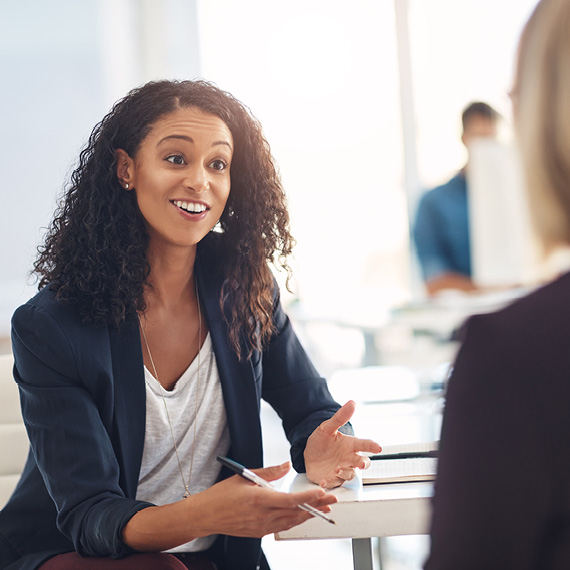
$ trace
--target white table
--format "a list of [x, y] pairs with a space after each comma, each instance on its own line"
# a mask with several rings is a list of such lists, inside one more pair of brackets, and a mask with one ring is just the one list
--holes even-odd
[[[334, 539], [342, 538], [352, 538], [353, 559], [355, 570], [373, 570], [372, 538], [403, 535], [427, 534], [429, 526], [433, 488], [433, 483], [403, 483], [383, 485], [363, 485], [359, 478], [331, 492], [337, 496], [338, 502], [332, 505], [330, 516], [337, 524], [333, 525], [319, 518], [313, 518], [287, 531], [275, 534], [276, 540]], [[293, 474], [284, 479], [282, 489], [292, 491], [302, 491], [315, 486], [303, 475]]]

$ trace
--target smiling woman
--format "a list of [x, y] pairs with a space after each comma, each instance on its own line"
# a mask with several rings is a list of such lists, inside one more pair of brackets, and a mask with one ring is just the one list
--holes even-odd
[[230, 191], [230, 167], [232, 156], [233, 137], [226, 124], [216, 115], [206, 114], [195, 108], [183, 108], [169, 114], [157, 121], [133, 160], [122, 148], [117, 150], [117, 176], [136, 193], [138, 207], [143, 217], [150, 240], [150, 252], [159, 246], [167, 247], [169, 243], [190, 246], [195, 250], [196, 245], [216, 224], [223, 213]]
[[[160, 276], [169, 274], [169, 266], [176, 260], [177, 271], [192, 279], [198, 244], [217, 224], [226, 206], [231, 187], [230, 166], [233, 153], [233, 137], [227, 125], [216, 115], [205, 113], [195, 107], [187, 107], [168, 113], [155, 122], [151, 131], [143, 141], [133, 159], [122, 149], [116, 149], [118, 179], [135, 194], [138, 209], [143, 219], [148, 239], [147, 256], [153, 272], [153, 290], [147, 292], [144, 316], [145, 329], [156, 354], [163, 363], [161, 377], [162, 383], [172, 388], [188, 366], [188, 358], [197, 356], [204, 340], [200, 334], [201, 320], [192, 318], [197, 312], [197, 298], [187, 297], [178, 293], [174, 304], [166, 305], [161, 291]], [[181, 290], [191, 294], [194, 288], [183, 279]], [[181, 343], [194, 349], [188, 352], [172, 349]], [[187, 319], [176, 318], [185, 307], [188, 311]], [[145, 355], [145, 364], [151, 369], [150, 350]]]
[[318, 487], [303, 493], [283, 494], [261, 489], [222, 470], [215, 457], [227, 455], [270, 481], [285, 476], [290, 463], [263, 469], [259, 409], [262, 396], [279, 412], [289, 440], [294, 467], [325, 489], [340, 485], [368, 463], [358, 452], [379, 452], [378, 443], [353, 437], [348, 421], [355, 409], [352, 401], [341, 408], [333, 399], [302, 348], [280, 304], [279, 292], [267, 264], [276, 260], [285, 267], [292, 245], [284, 192], [260, 126], [240, 102], [206, 82], [159, 81], [129, 92], [94, 129], [34, 266], [41, 279], [40, 292], [14, 314], [12, 332], [16, 379], [21, 391], [23, 414], [33, 451], [14, 494], [0, 515], [0, 569], [83, 570], [267, 569], [259, 537], [297, 525], [312, 515], [297, 507], [304, 502], [326, 512], [336, 498]]
[[[286, 269], [285, 259], [292, 250], [293, 239], [288, 230], [289, 218], [283, 190], [270, 152], [258, 123], [239, 102], [206, 82], [154, 82], [132, 92], [97, 126], [75, 172], [64, 204], [56, 219], [35, 267], [41, 278], [40, 286], [55, 282], [59, 299], [78, 302], [83, 317], [98, 323], [113, 322], [117, 327], [128, 317], [146, 308], [143, 284], [148, 273], [147, 242], [157, 229], [148, 234], [149, 224], [164, 214], [164, 208], [155, 209], [160, 191], [168, 194], [167, 200], [187, 201], [190, 195], [195, 201], [204, 184], [216, 189], [225, 181], [227, 194], [231, 184], [232, 192], [212, 212], [208, 211], [198, 233], [203, 237], [218, 221], [225, 239], [218, 240], [219, 254], [226, 265], [228, 279], [223, 292], [229, 303], [230, 341], [235, 351], [240, 352], [238, 328], [244, 326], [250, 346], [260, 346], [271, 335], [272, 276], [265, 262], [281, 260]], [[109, 243], [124, 260], [119, 272], [106, 248]], [[181, 243], [193, 237], [186, 236], [187, 226], [181, 225], [183, 236], [177, 235]], [[116, 192], [118, 182], [129, 185], [129, 192]], [[205, 153], [204, 145], [212, 145], [212, 153], [198, 158], [197, 153]], [[139, 212], [144, 209], [143, 216], [133, 216], [133, 207]]]

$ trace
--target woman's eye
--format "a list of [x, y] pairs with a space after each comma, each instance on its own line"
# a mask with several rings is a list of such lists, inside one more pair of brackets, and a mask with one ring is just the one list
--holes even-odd
[[210, 163], [210, 166], [216, 170], [224, 170], [227, 166], [226, 162], [220, 159], [216, 159]]
[[185, 163], [184, 158], [180, 155], [173, 155], [166, 158], [167, 161], [173, 164], [180, 165], [186, 164]]

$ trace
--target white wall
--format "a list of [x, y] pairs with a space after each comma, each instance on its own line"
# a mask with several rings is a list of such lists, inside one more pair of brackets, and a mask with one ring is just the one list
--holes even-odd
[[[297, 238], [296, 269], [299, 296], [318, 310], [381, 317], [383, 310], [409, 297], [408, 217], [405, 198], [395, 25], [394, 0], [291, 0], [287, 2], [212, 0], [22, 0], [0, 3], [0, 122], [0, 171], [2, 175], [0, 219], [0, 337], [8, 333], [11, 311], [31, 294], [25, 280], [44, 227], [49, 221], [66, 175], [92, 128], [114, 101], [132, 87], [156, 77], [192, 78], [202, 75], [241, 98], [260, 119], [280, 165], [290, 202], [294, 234]], [[508, 92], [517, 36], [536, 0], [408, 0], [419, 178], [425, 187], [439, 182], [462, 165], [464, 156], [459, 137], [459, 114], [463, 105], [473, 98], [485, 98], [508, 116]]]

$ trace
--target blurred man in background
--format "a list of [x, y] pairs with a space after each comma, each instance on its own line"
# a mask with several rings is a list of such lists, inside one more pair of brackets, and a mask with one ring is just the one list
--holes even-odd
[[453, 289], [472, 292], [476, 287], [472, 280], [468, 205], [466, 173], [469, 167], [469, 149], [473, 140], [481, 138], [496, 138], [500, 115], [488, 104], [481, 102], [473, 102], [466, 107], [462, 114], [462, 124], [463, 130], [461, 139], [468, 152], [468, 160], [465, 166], [448, 182], [425, 193], [420, 200], [413, 230], [414, 239], [428, 296], [434, 295], [445, 289]]

